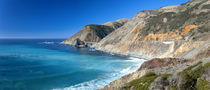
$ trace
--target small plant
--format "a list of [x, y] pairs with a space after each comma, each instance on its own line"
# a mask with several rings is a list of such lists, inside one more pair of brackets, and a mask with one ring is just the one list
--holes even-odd
[[191, 70], [195, 67], [203, 63], [201, 61], [196, 64], [189, 67], [185, 69], [181, 72], [178, 73], [179, 75], [183, 73], [186, 73]]
[[[184, 80], [180, 86], [181, 89], [192, 90], [196, 89], [195, 88], [196, 82], [197, 82], [197, 78], [201, 77], [202, 73], [203, 75], [204, 69], [202, 65], [202, 62], [198, 62], [197, 64], [191, 66], [179, 73], [179, 75], [183, 76]], [[192, 69], [196, 68], [194, 67], [197, 67], [196, 70], [192, 70]]]
[[171, 76], [173, 75], [171, 74], [161, 74], [161, 77], [165, 79], [166, 79]]
[[210, 62], [208, 63], [207, 63], [202, 67], [206, 68], [210, 67]]
[[197, 81], [196, 86], [194, 86], [198, 89], [196, 90], [210, 90], [210, 82], [206, 81], [207, 80], [202, 80], [200, 77]]
[[139, 79], [134, 80], [129, 83], [127, 83], [129, 84], [125, 86], [124, 89], [128, 90], [132, 87], [134, 87], [135, 90], [149, 90], [149, 87], [152, 82], [159, 76], [155, 74], [156, 73], [150, 72], [148, 73], [144, 76]]
[[201, 8], [204, 9], [210, 9], [210, 4], [206, 4], [208, 5], [205, 5]]

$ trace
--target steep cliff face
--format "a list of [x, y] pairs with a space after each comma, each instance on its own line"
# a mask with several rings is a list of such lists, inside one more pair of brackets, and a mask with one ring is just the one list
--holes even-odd
[[163, 7], [159, 9], [147, 11], [143, 11], [139, 13], [134, 17], [129, 20], [126, 24], [119, 28], [114, 31], [106, 37], [104, 38], [98, 43], [93, 46], [97, 49], [108, 52], [116, 53], [121, 54], [128, 55], [128, 54], [137, 56], [137, 55], [141, 56], [156, 57], [172, 57], [179, 56], [178, 54], [186, 52], [201, 45], [202, 45], [202, 41], [209, 41], [208, 37], [210, 36], [209, 28], [210, 24], [210, 10], [209, 6], [210, 6], [209, 0], [192, 0], [187, 3], [181, 5], [173, 6]]
[[118, 28], [125, 24], [128, 20], [126, 19], [122, 19], [112, 22], [105, 23], [104, 25], [94, 25], [96, 24], [87, 25], [81, 30], [73, 36], [70, 38], [64, 41], [63, 40], [63, 44], [68, 44], [78, 47], [85, 47], [90, 46], [95, 43], [98, 42], [113, 31]]

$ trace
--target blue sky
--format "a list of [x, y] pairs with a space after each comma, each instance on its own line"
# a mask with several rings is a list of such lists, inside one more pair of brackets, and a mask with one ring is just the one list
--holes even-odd
[[88, 24], [101, 24], [105, 23], [109, 21], [114, 21], [118, 19], [125, 18], [130, 18], [134, 16], [139, 12], [143, 10], [150, 10], [159, 8], [165, 6], [176, 5], [187, 2], [189, 0], [0, 0], [0, 38], [68, 38], [77, 32], [83, 27]]

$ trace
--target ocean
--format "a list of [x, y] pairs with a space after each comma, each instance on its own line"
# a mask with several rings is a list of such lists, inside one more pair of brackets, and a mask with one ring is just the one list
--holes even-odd
[[72, 90], [72, 89], [79, 90], [84, 90], [89, 89], [93, 90], [104, 86], [124, 75], [128, 74], [137, 70], [144, 60], [144, 59], [133, 58], [124, 56], [120, 56], [106, 53], [98, 51], [94, 49], [88, 48], [75, 48], [68, 45], [64, 45], [59, 43], [64, 39], [0, 39], [0, 90], [54, 90], [52, 89], [59, 90], [67, 89]]

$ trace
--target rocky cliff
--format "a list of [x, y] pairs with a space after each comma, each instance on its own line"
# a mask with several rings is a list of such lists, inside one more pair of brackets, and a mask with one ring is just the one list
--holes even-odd
[[126, 55], [141, 56], [145, 56], [153, 58], [162, 57], [177, 57], [181, 55], [181, 53], [187, 52], [192, 49], [197, 47], [203, 44], [202, 42], [209, 41], [208, 37], [210, 36], [209, 28], [210, 24], [209, 19], [210, 21], [210, 7], [209, 0], [192, 0], [184, 4], [175, 6], [168, 6], [153, 10], [143, 11], [139, 13], [128, 21], [126, 24], [119, 28], [114, 31], [106, 37], [104, 38], [98, 43], [93, 46], [97, 49], [108, 52]]
[[[201, 49], [199, 46], [200, 50], [195, 54], [197, 55], [192, 56], [191, 59], [179, 58], [155, 58], [151, 60], [144, 62], [141, 66], [137, 71], [130, 74], [122, 77], [112, 82], [108, 85], [101, 89], [106, 90], [209, 90], [210, 88], [210, 78], [209, 80], [210, 70], [210, 43], [206, 43], [206, 45], [202, 45]], [[190, 51], [193, 52], [195, 51]]]
[[143, 11], [139, 13], [134, 17], [129, 20], [126, 24], [121, 27], [117, 29], [97, 43], [94, 46], [96, 49], [108, 52], [125, 55], [138, 56], [140, 57], [145, 56], [153, 59], [150, 60], [143, 63], [137, 71], [130, 74], [122, 77], [112, 82], [108, 85], [101, 89], [110, 90], [209, 90], [210, 88], [210, 56], [210, 27], [210, 0], [191, 0], [188, 2], [180, 5], [163, 7], [155, 10]]
[[[98, 42], [90, 46], [98, 50], [117, 54], [133, 56], [138, 57], [146, 57], [152, 60], [144, 62], [140, 68], [137, 71], [130, 74], [122, 77], [112, 82], [108, 85], [101, 89], [110, 90], [198, 90], [210, 90], [210, 62], [210, 38], [210, 0], [191, 0], [188, 2], [180, 5], [163, 7], [158, 9], [152, 10], [148, 10], [140, 12], [135, 16], [128, 20], [120, 20], [116, 22], [108, 22], [103, 25], [112, 28], [112, 32], [108, 33], [102, 37], [96, 40], [96, 37], [89, 39], [88, 34], [83, 32], [87, 29], [82, 30], [74, 36], [67, 40], [63, 43], [71, 44], [76, 40], [77, 45], [84, 44], [88, 41]], [[121, 24], [117, 23], [119, 22], [124, 22]], [[93, 37], [92, 34], [89, 36]]]
[[72, 45], [78, 47], [85, 47], [90, 46], [95, 43], [98, 42], [113, 31], [118, 28], [125, 24], [128, 20], [126, 19], [122, 19], [115, 21], [106, 23], [102, 25], [90, 24], [92, 25], [87, 25], [81, 30], [73, 36], [70, 38], [62, 42], [63, 44], [67, 44]]

